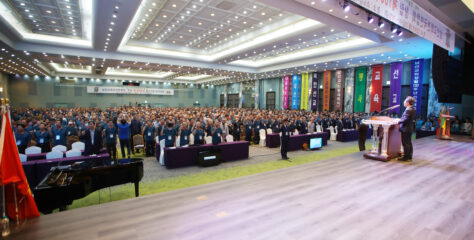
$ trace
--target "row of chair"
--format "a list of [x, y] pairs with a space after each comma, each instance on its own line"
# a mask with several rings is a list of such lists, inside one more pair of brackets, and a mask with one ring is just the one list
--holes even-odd
[[[38, 154], [42, 153], [41, 150], [41, 148], [36, 146], [31, 146], [25, 149], [25, 153], [26, 155], [33, 154]], [[85, 144], [82, 142], [76, 142], [72, 144], [72, 149], [76, 149], [80, 151], [84, 151], [85, 147]], [[52, 151], [66, 152], [67, 151], [67, 147], [63, 145], [57, 145], [52, 148]]]

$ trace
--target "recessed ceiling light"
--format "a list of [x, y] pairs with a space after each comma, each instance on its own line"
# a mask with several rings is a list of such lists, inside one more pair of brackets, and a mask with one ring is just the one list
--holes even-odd
[[52, 19], [51, 23], [54, 24], [57, 22], [53, 20]]
[[29, 18], [33, 18], [33, 15], [30, 14], [29, 16], [28, 14]]
[[173, 6], [175, 9], [176, 5], [177, 4], [172, 4], [172, 8]]
[[59, 29], [56, 28], [55, 31], [58, 32], [59, 32]]
[[209, 14], [212, 16], [215, 16], [215, 14], [213, 13]]
[[267, 14], [264, 12], [261, 13], [262, 17], [263, 16]]
[[70, 9], [72, 7], [69, 5], [67, 5], [66, 8]]
[[253, 5], [253, 8], [256, 9], [258, 7], [255, 5]]
[[167, 18], [167, 15], [163, 15], [163, 18]]
[[333, 12], [333, 9], [329, 9], [329, 12]]
[[117, 15], [115, 14], [112, 15], [113, 18], [117, 18]]
[[25, 6], [25, 3], [20, 3], [21, 6]]

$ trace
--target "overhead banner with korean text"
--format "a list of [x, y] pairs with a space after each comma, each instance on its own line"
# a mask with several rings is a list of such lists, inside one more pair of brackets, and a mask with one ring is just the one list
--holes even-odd
[[284, 76], [283, 81], [283, 98], [282, 109], [287, 109], [288, 107], [288, 97], [289, 85], [290, 77], [288, 76]]
[[390, 21], [418, 35], [451, 52], [454, 52], [455, 32], [428, 12], [422, 8], [412, 0], [387, 0], [383, 1], [367, 0], [352, 0], [352, 1], [386, 19], [390, 19]]
[[375, 111], [380, 112], [382, 104], [381, 105], [382, 97], [382, 87], [383, 69], [383, 65], [376, 65], [372, 67], [372, 80], [371, 99], [370, 112], [374, 112]]
[[414, 107], [419, 115], [421, 112], [422, 89], [423, 75], [423, 68], [424, 60], [422, 59], [418, 59], [416, 60], [412, 60], [411, 63], [411, 95], [415, 100], [415, 101]]
[[354, 110], [354, 112], [364, 112], [365, 104], [366, 85], [366, 81], [367, 67], [361, 67], [356, 69], [355, 88]]
[[338, 111], [342, 112], [343, 104], [343, 79], [343, 70], [336, 70], [335, 75], [335, 104], [334, 111]]
[[346, 69], [344, 75], [345, 81], [344, 105], [344, 112], [352, 113], [354, 110], [354, 68], [348, 68], [350, 69]]
[[303, 73], [302, 76], [301, 94], [301, 109], [307, 110], [308, 108], [308, 94], [309, 96], [308, 90], [308, 86], [309, 74], [307, 73]]
[[292, 109], [298, 109], [300, 108], [301, 94], [300, 96], [301, 90], [301, 75], [295, 74], [293, 76], [293, 84], [292, 89], [293, 87], [292, 96]]
[[325, 71], [323, 77], [323, 111], [329, 111], [330, 109], [330, 96], [331, 78], [331, 71]]
[[[403, 63], [401, 62], [393, 62], [390, 67], [391, 71], [390, 80], [390, 90], [389, 107], [395, 106], [396, 105], [400, 105], [401, 90]], [[390, 113], [396, 113], [398, 116], [400, 109], [400, 107], [390, 110]]]
[[318, 110], [319, 92], [319, 83], [318, 72], [317, 74], [316, 72], [311, 74], [312, 78], [312, 83], [311, 102], [311, 110], [316, 111]]
[[149, 88], [127, 87], [109, 87], [91, 86], [87, 86], [87, 93], [96, 94], [124, 94], [145, 95], [174, 95], [174, 90], [172, 89], [163, 89]]

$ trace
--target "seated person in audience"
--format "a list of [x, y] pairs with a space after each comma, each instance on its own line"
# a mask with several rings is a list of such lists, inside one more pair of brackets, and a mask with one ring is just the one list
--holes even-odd
[[50, 133], [53, 138], [53, 146], [61, 145], [65, 146], [67, 145], [66, 140], [66, 130], [62, 125], [61, 120], [56, 120], [56, 124], [49, 128], [50, 132]]
[[416, 122], [416, 130], [420, 130], [423, 124], [423, 121], [421, 117], [419, 117]]
[[202, 128], [201, 127], [201, 122], [197, 121], [193, 129], [194, 140], [194, 144], [200, 145], [204, 144], [204, 132]]
[[113, 125], [113, 121], [110, 120], [107, 125], [103, 130], [103, 136], [105, 140], [107, 151], [109, 154], [112, 160], [117, 164], [117, 147], [116, 149], [117, 141], [117, 135], [118, 131], [114, 124]]
[[190, 139], [189, 139], [191, 132], [191, 131], [187, 123], [185, 122], [184, 121], [181, 125], [181, 126], [178, 133], [180, 143], [180, 147], [181, 146], [189, 145]]
[[46, 153], [51, 151], [51, 144], [50, 146], [51, 137], [50, 132], [46, 130], [46, 128], [44, 124], [40, 124], [39, 130], [35, 132], [36, 146], [40, 147], [41, 148], [41, 152]]
[[175, 145], [176, 138], [177, 134], [176, 129], [172, 126], [174, 126], [172, 122], [170, 121], [165, 128], [162, 129], [162, 133], [160, 133], [164, 136], [165, 142], [165, 147], [174, 147]]
[[31, 135], [27, 132], [25, 132], [24, 127], [24, 125], [18, 125], [15, 134], [16, 144], [18, 148], [18, 152], [22, 154], [25, 154], [25, 150], [29, 145], [30, 147]]
[[456, 134], [459, 133], [460, 129], [460, 127], [459, 120], [455, 120], [452, 124], [451, 131], [452, 134]]
[[85, 144], [84, 155], [86, 156], [94, 154], [99, 154], [101, 150], [103, 145], [102, 142], [102, 133], [98, 128], [97, 130], [95, 122], [89, 121], [88, 124], [88, 129], [82, 131], [80, 137], [80, 138]]
[[470, 119], [471, 118], [466, 118], [465, 122], [462, 125], [462, 126], [461, 130], [463, 134], [471, 135], [472, 133], [472, 123]]
[[148, 120], [143, 128], [143, 134], [145, 142], [145, 149], [146, 155], [147, 157], [152, 156], [154, 155], [155, 145], [155, 141], [156, 129], [150, 120]]
[[221, 126], [219, 122], [220, 121], [216, 121], [211, 133], [212, 139], [212, 144], [218, 144], [222, 142], [222, 130], [220, 126]]

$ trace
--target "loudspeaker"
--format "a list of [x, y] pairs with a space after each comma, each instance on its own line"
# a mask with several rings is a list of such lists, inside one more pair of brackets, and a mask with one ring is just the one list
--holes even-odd
[[462, 87], [463, 83], [462, 72], [462, 63], [448, 55], [448, 51], [434, 44], [433, 47], [432, 70], [433, 81], [434, 87], [438, 95], [438, 102], [443, 103], [461, 103], [462, 99]]

